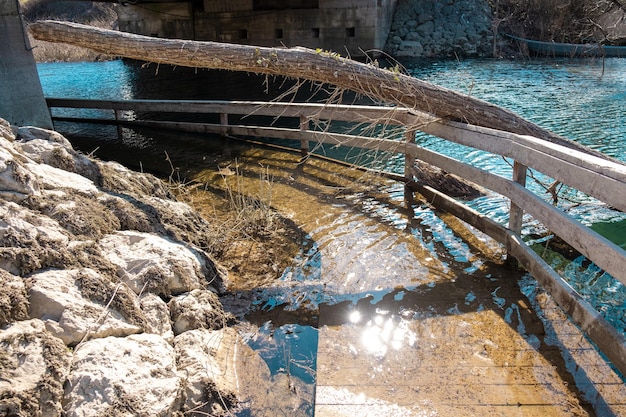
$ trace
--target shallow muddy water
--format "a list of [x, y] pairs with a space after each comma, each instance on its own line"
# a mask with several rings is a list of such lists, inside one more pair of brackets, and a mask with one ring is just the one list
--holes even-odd
[[[338, 394], [343, 402], [353, 393], [350, 388], [332, 391], [335, 375], [346, 388], [363, 381], [394, 379], [392, 371], [384, 372], [384, 364], [401, 365], [406, 354], [437, 366], [457, 360], [451, 352], [457, 351], [467, 363], [546, 367], [555, 371], [524, 376], [523, 382], [548, 387], [556, 379], [560, 397], [552, 398], [542, 390], [546, 403], [585, 399], [588, 394], [579, 391], [559, 350], [549, 343], [551, 336], [532, 305], [533, 283], [523, 272], [501, 266], [502, 248], [480, 234], [469, 242], [459, 237], [470, 235], [463, 224], [433, 210], [422, 200], [407, 208], [403, 185], [314, 160], [299, 168], [296, 154], [237, 145], [217, 138], [125, 129], [118, 139], [116, 128], [58, 124], [57, 129], [68, 134], [76, 147], [104, 159], [116, 159], [131, 167], [183, 181], [218, 184], [223, 181], [216, 167], [227, 161], [240, 168], [245, 192], [263, 199], [302, 230], [297, 256], [272, 286], [251, 284], [224, 301], [247, 321], [239, 329], [250, 345], [260, 352], [276, 377], [286, 377], [305, 400], [296, 412], [301, 415], [313, 415], [315, 391], [325, 401]], [[621, 159], [626, 130], [625, 107], [626, 80], [623, 60], [607, 60], [604, 74], [598, 62], [538, 61], [511, 62], [487, 61], [412, 63], [407, 70], [416, 76], [505, 106], [544, 126]], [[231, 85], [222, 78], [218, 86], [203, 74], [196, 80], [193, 73], [162, 70], [146, 81], [136, 67], [116, 61], [108, 63], [46, 64], [39, 66], [45, 94], [51, 96], [122, 99], [131, 98], [267, 98], [257, 76], [238, 81], [235, 97]], [[555, 255], [549, 261], [622, 332], [626, 326], [626, 293], [623, 286], [582, 259], [571, 261]], [[623, 246], [623, 217], [586, 199], [581, 206], [572, 205], [569, 211]], [[420, 134], [417, 142], [431, 149], [454, 156], [488, 170], [510, 176], [510, 166], [503, 160]], [[472, 207], [503, 223], [507, 222], [508, 202], [490, 195], [470, 202]], [[335, 154], [333, 149], [319, 148], [318, 152], [355, 161], [372, 161], [371, 156], [359, 153]], [[430, 415], [426, 404], [420, 411], [389, 408], [388, 414]], [[402, 159], [377, 160], [391, 171], [402, 172]], [[393, 395], [373, 391], [371, 397], [381, 408]], [[501, 382], [514, 377], [503, 371], [488, 377]], [[531, 221], [524, 227], [527, 234], [538, 231]], [[344, 369], [349, 357], [356, 364], [349, 372]], [[565, 410], [564, 415], [577, 415], [579, 410]], [[434, 386], [446, 381], [432, 380]]]
[[[482, 234], [468, 244], [459, 237], [467, 226], [431, 209], [425, 201], [419, 201], [407, 208], [403, 185], [337, 165], [312, 159], [299, 168], [297, 154], [261, 149], [248, 149], [240, 151], [233, 161], [244, 183], [238, 182], [241, 191], [264, 198], [270, 198], [263, 182], [271, 180], [271, 206], [288, 216], [304, 233], [300, 253], [277, 281], [262, 287], [237, 291], [224, 299], [225, 307], [246, 318], [239, 329], [250, 345], [260, 352], [276, 376], [288, 375], [294, 382], [322, 389], [322, 399], [328, 398], [330, 385], [347, 378], [355, 384], [361, 377], [370, 388], [367, 395], [389, 402], [392, 397], [379, 387], [405, 381], [411, 370], [400, 371], [404, 358], [420, 363], [426, 355], [429, 366], [440, 368], [453, 363], [465, 348], [478, 365], [483, 361], [518, 366], [543, 366], [544, 361], [562, 373], [555, 376], [573, 384], [572, 378], [565, 375], [565, 364], [558, 350], [544, 342], [546, 332], [542, 321], [517, 283], [529, 279], [520, 271], [502, 264], [504, 250]], [[204, 170], [193, 176], [194, 182], [215, 184], [223, 180], [217, 170]], [[516, 339], [520, 339], [538, 353], [517, 358]], [[555, 374], [529, 378], [535, 384], [553, 385]], [[307, 416], [314, 411], [314, 390], [301, 389], [301, 396], [310, 395], [311, 408], [300, 410]], [[492, 382], [501, 377], [503, 384], [509, 376], [504, 372], [488, 376]], [[575, 390], [566, 394], [574, 398], [585, 395]], [[363, 395], [364, 390], [359, 387], [351, 395]], [[463, 349], [454, 348], [458, 338], [463, 344]], [[407, 411], [408, 415], [423, 415]]]

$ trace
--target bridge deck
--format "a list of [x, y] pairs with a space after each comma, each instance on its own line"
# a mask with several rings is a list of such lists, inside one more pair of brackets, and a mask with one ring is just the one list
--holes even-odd
[[[626, 415], [626, 387], [577, 329], [545, 295], [537, 296], [537, 305], [541, 304], [543, 321], [539, 320], [535, 311], [521, 295], [514, 278], [508, 284], [504, 279], [464, 277], [453, 283], [438, 284], [420, 294], [399, 292], [363, 314], [359, 323], [335, 326], [337, 312], [320, 312], [320, 321], [332, 324], [320, 327], [317, 362], [316, 417], [341, 416], [583, 416], [589, 415], [610, 416]], [[393, 311], [400, 311], [403, 318], [393, 317]], [[344, 316], [355, 312], [346, 310]]]

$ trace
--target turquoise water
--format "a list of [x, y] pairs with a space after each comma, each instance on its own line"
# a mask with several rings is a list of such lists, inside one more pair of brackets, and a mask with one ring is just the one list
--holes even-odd
[[617, 158], [626, 161], [623, 145], [626, 140], [626, 59], [607, 59], [604, 63], [599, 60], [559, 60], [551, 59], [524, 61], [478, 60], [458, 62], [444, 62], [408, 66], [408, 72], [419, 78], [490, 102], [506, 108], [541, 126], [573, 140]]
[[45, 97], [60, 97], [106, 99], [133, 99], [133, 83], [136, 77], [133, 69], [120, 60], [99, 62], [70, 62], [44, 63], [38, 64], [38, 71]]
[[[624, 161], [626, 156], [623, 150], [626, 143], [626, 59], [588, 60], [550, 60], [523, 61], [482, 60], [431, 62], [404, 62], [408, 73], [420, 78], [505, 107], [546, 128]], [[222, 73], [216, 83], [207, 72], [178, 70], [169, 72], [152, 66], [148, 71], [153, 77], [145, 77], [146, 70], [119, 61], [89, 63], [45, 63], [38, 66], [45, 96], [110, 99], [153, 98], [224, 98], [228, 94], [235, 98], [251, 95], [255, 99], [272, 99], [264, 93], [264, 86], [255, 78], [247, 78], [234, 84], [225, 82]], [[626, 330], [626, 291], [621, 284], [583, 259], [571, 261], [555, 258], [550, 260], [566, 279], [622, 332]], [[565, 194], [572, 202], [563, 201], [564, 208], [588, 225], [622, 246], [626, 246], [626, 222], [623, 215], [612, 211], [594, 201], [571, 190]], [[466, 148], [426, 135], [419, 135], [418, 144], [499, 174], [510, 176], [510, 163], [499, 157]], [[490, 196], [471, 202], [474, 208], [503, 223], [507, 222], [508, 204], [502, 198]], [[150, 147], [150, 138], [133, 136], [130, 146]], [[403, 158], [390, 158], [387, 168], [401, 172]], [[115, 129], [101, 130], [94, 134], [81, 127], [80, 134], [101, 135], [105, 133], [115, 137]], [[529, 221], [525, 233], [535, 233], [538, 226]], [[541, 185], [530, 180], [528, 185], [541, 192]]]

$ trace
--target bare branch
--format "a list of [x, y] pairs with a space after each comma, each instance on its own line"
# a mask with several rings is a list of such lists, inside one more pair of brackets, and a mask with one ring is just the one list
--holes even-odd
[[344, 58], [336, 53], [299, 47], [293, 48], [272, 48], [210, 42], [155, 38], [93, 27], [68, 22], [42, 21], [30, 25], [29, 29], [36, 39], [54, 42], [61, 42], [86, 47], [108, 54], [163, 64], [251, 72], [269, 75], [278, 75], [334, 85], [342, 89], [348, 89], [376, 100], [395, 104], [429, 113], [441, 118], [522, 134], [530, 135], [604, 158], [610, 159], [604, 155], [553, 133], [526, 120], [512, 112], [476, 98], [441, 87], [402, 73], [398, 67], [386, 69]]

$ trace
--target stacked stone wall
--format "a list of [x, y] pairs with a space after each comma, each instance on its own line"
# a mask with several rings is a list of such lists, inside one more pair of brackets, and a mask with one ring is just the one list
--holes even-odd
[[401, 58], [406, 57], [477, 57], [490, 55], [493, 41], [492, 20], [492, 12], [487, 0], [399, 0], [385, 50], [393, 56]]

